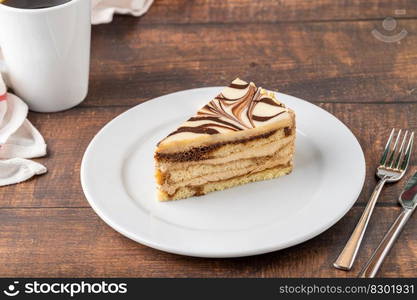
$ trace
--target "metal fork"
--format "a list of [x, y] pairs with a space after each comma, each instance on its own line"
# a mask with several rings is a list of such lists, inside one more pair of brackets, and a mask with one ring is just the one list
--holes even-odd
[[385, 183], [391, 183], [399, 181], [405, 173], [408, 166], [414, 138], [414, 132], [412, 132], [407, 143], [408, 131], [405, 132], [400, 147], [398, 147], [402, 130], [399, 130], [394, 143], [392, 143], [396, 130], [392, 129], [375, 175], [380, 179], [374, 190], [366, 207], [359, 221], [344, 248], [334, 263], [334, 267], [344, 270], [350, 270], [354, 262], [368, 224], [375, 206], [376, 202]]

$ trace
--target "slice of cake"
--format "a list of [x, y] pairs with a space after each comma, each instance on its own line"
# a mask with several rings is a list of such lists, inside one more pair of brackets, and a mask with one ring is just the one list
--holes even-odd
[[230, 85], [183, 124], [158, 143], [155, 153], [156, 172], [155, 176], [158, 186], [158, 199], [162, 201], [173, 200], [202, 195], [212, 192], [251, 182], [269, 179], [288, 174], [292, 172], [295, 136], [295, 114], [276, 99], [273, 93], [239, 79], [235, 79]]

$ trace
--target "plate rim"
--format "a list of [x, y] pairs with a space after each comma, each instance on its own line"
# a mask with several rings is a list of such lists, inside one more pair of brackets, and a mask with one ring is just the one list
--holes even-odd
[[83, 155], [80, 168], [80, 181], [83, 192], [87, 201], [96, 214], [109, 226], [115, 231], [132, 240], [146, 246], [165, 252], [193, 257], [212, 258], [222, 258], [243, 257], [263, 254], [288, 248], [307, 241], [319, 235], [327, 230], [341, 220], [354, 205], [363, 189], [366, 176], [366, 162], [364, 153], [361, 145], [356, 137], [347, 125], [331, 113], [317, 105], [313, 103], [291, 95], [275, 92], [278, 96], [280, 94], [311, 105], [325, 113], [343, 126], [346, 131], [351, 135], [352, 139], [360, 149], [362, 170], [360, 184], [351, 203], [341, 212], [325, 225], [315, 230], [274, 247], [273, 246], [260, 248], [260, 246], [251, 250], [247, 250], [243, 252], [237, 251], [218, 252], [210, 251], [196, 253], [192, 251], [187, 251], [180, 247], [169, 246], [144, 238], [132, 233], [121, 226], [111, 219], [95, 202], [86, 185], [86, 170], [85, 165], [89, 155], [93, 148], [95, 140], [114, 122], [132, 110], [139, 109], [143, 104], [157, 100], [168, 96], [172, 96], [176, 94], [192, 92], [198, 92], [198, 90], [213, 89], [221, 89], [224, 87], [218, 86], [204, 87], [182, 90], [152, 98], [144, 102], [131, 107], [118, 115], [106, 123], [94, 136], [89, 143]]

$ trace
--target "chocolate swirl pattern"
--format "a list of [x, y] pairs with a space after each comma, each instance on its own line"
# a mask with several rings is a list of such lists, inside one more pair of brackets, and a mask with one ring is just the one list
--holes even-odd
[[167, 138], [175, 136], [183, 133], [202, 134], [212, 135], [229, 131], [238, 131], [257, 127], [274, 120], [287, 111], [284, 105], [277, 100], [272, 92], [268, 92], [260, 87], [256, 87], [254, 83], [248, 83], [239, 79], [235, 79], [229, 86], [222, 91], [219, 95], [198, 111], [196, 115], [188, 120], [180, 127], [175, 131], [170, 134]]

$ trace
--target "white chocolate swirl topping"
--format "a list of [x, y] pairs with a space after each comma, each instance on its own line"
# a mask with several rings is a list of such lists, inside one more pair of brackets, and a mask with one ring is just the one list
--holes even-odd
[[278, 101], [273, 93], [256, 86], [253, 82], [249, 83], [237, 78], [216, 97], [198, 111], [197, 114], [189, 119], [176, 130], [166, 137], [163, 142], [171, 141], [185, 138], [197, 135], [211, 135], [235, 131], [239, 131], [259, 127], [275, 121], [283, 114], [288, 111], [283, 104]]

